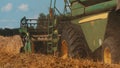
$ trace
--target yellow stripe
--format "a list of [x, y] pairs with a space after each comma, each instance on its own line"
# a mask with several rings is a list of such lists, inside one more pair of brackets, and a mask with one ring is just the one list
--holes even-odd
[[94, 20], [99, 19], [103, 19], [107, 18], [108, 14], [108, 12], [104, 13], [102, 13], [90, 16], [88, 16], [80, 20], [79, 23], [82, 23]]

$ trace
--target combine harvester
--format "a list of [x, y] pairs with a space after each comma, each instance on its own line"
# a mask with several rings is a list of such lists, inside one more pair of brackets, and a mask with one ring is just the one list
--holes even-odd
[[[25, 42], [24, 50], [27, 52], [31, 52], [34, 48], [34, 45], [32, 48], [32, 41], [34, 44], [34, 41], [45, 41], [47, 46], [46, 47], [46, 53], [50, 53], [51, 54], [56, 52], [57, 51], [59, 52], [60, 56], [64, 58], [71, 57], [76, 57], [85, 58], [90, 57], [94, 59], [101, 60], [103, 60], [104, 63], [119, 63], [120, 59], [120, 55], [119, 51], [120, 47], [120, 36], [119, 38], [120, 33], [119, 28], [120, 30], [120, 14], [119, 10], [120, 6], [118, 5], [116, 9], [117, 2], [116, 4], [116, 0], [64, 0], [65, 4], [65, 10], [69, 8], [71, 11], [70, 15], [63, 16], [62, 18], [57, 18], [55, 17], [53, 12], [52, 13], [52, 8], [50, 8], [50, 16], [49, 20], [44, 20], [49, 22], [46, 32], [47, 30], [46, 34], [41, 35], [41, 31], [43, 30], [37, 29], [31, 29], [30, 27], [31, 25], [35, 25], [35, 23], [28, 23], [28, 21], [34, 20], [36, 19], [29, 19], [23, 18], [21, 21], [21, 30], [20, 30], [22, 38], [23, 38], [27, 41], [22, 41]], [[59, 32], [57, 31], [59, 31], [56, 27], [56, 23], [59, 24], [63, 25], [58, 27], [62, 27], [60, 34], [58, 34]], [[54, 6], [53, 11], [57, 10], [58, 12], [58, 10], [55, 6], [56, 0], [54, 0]], [[62, 44], [58, 44], [58, 41], [62, 42], [60, 43]], [[59, 22], [55, 21], [58, 20], [59, 20]]]

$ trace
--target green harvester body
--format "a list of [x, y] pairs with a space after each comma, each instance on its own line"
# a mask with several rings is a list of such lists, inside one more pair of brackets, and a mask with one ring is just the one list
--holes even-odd
[[116, 7], [116, 0], [102, 0], [97, 2], [96, 0], [94, 3], [94, 0], [69, 0], [71, 4], [71, 12], [73, 17], [79, 17], [76, 19], [72, 20], [72, 23], [76, 24], [81, 26], [83, 32], [86, 39], [88, 45], [91, 50], [91, 51], [95, 51], [96, 49], [100, 47], [104, 39], [104, 36], [106, 31], [107, 21], [108, 21], [107, 18], [108, 20], [107, 16], [109, 12], [109, 10], [110, 10], [115, 7]]

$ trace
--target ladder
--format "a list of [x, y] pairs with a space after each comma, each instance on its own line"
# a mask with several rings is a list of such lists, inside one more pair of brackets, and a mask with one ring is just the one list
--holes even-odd
[[55, 6], [56, 0], [54, 0], [54, 8], [51, 8], [52, 2], [52, 0], [51, 0], [49, 14], [50, 14], [48, 26], [48, 39], [52, 38], [50, 39], [52, 40], [47, 41], [47, 54], [52, 54], [56, 52], [57, 51], [58, 43], [59, 39], [58, 32], [56, 24], [57, 24], [57, 20], [55, 16]]

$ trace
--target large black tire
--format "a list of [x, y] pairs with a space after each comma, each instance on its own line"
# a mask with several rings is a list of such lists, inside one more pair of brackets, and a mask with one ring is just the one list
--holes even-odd
[[118, 41], [114, 41], [116, 40], [112, 37], [110, 37], [106, 39], [103, 44], [102, 47], [103, 61], [105, 63], [111, 64], [112, 63], [119, 63], [120, 59], [120, 51], [119, 53], [120, 49], [120, 46], [117, 45]]
[[[119, 63], [120, 61], [120, 12], [118, 11], [113, 10], [109, 13], [108, 18], [108, 22], [106, 30], [105, 38], [105, 42], [104, 40], [102, 47], [102, 52], [103, 62], [106, 63]], [[107, 58], [108, 56], [108, 60]]]
[[84, 58], [88, 57], [91, 52], [88, 46], [87, 45], [87, 44], [82, 31], [80, 27], [80, 26], [75, 25], [71, 24], [67, 24], [64, 28], [62, 32], [61, 39], [62, 44], [61, 47], [62, 56], [66, 56], [65, 55], [67, 56], [63, 58], [70, 57], [75, 58], [73, 57], [77, 58], [75, 57]]
[[101, 46], [98, 48], [92, 53], [91, 58], [95, 61], [102, 61], [102, 46]]

